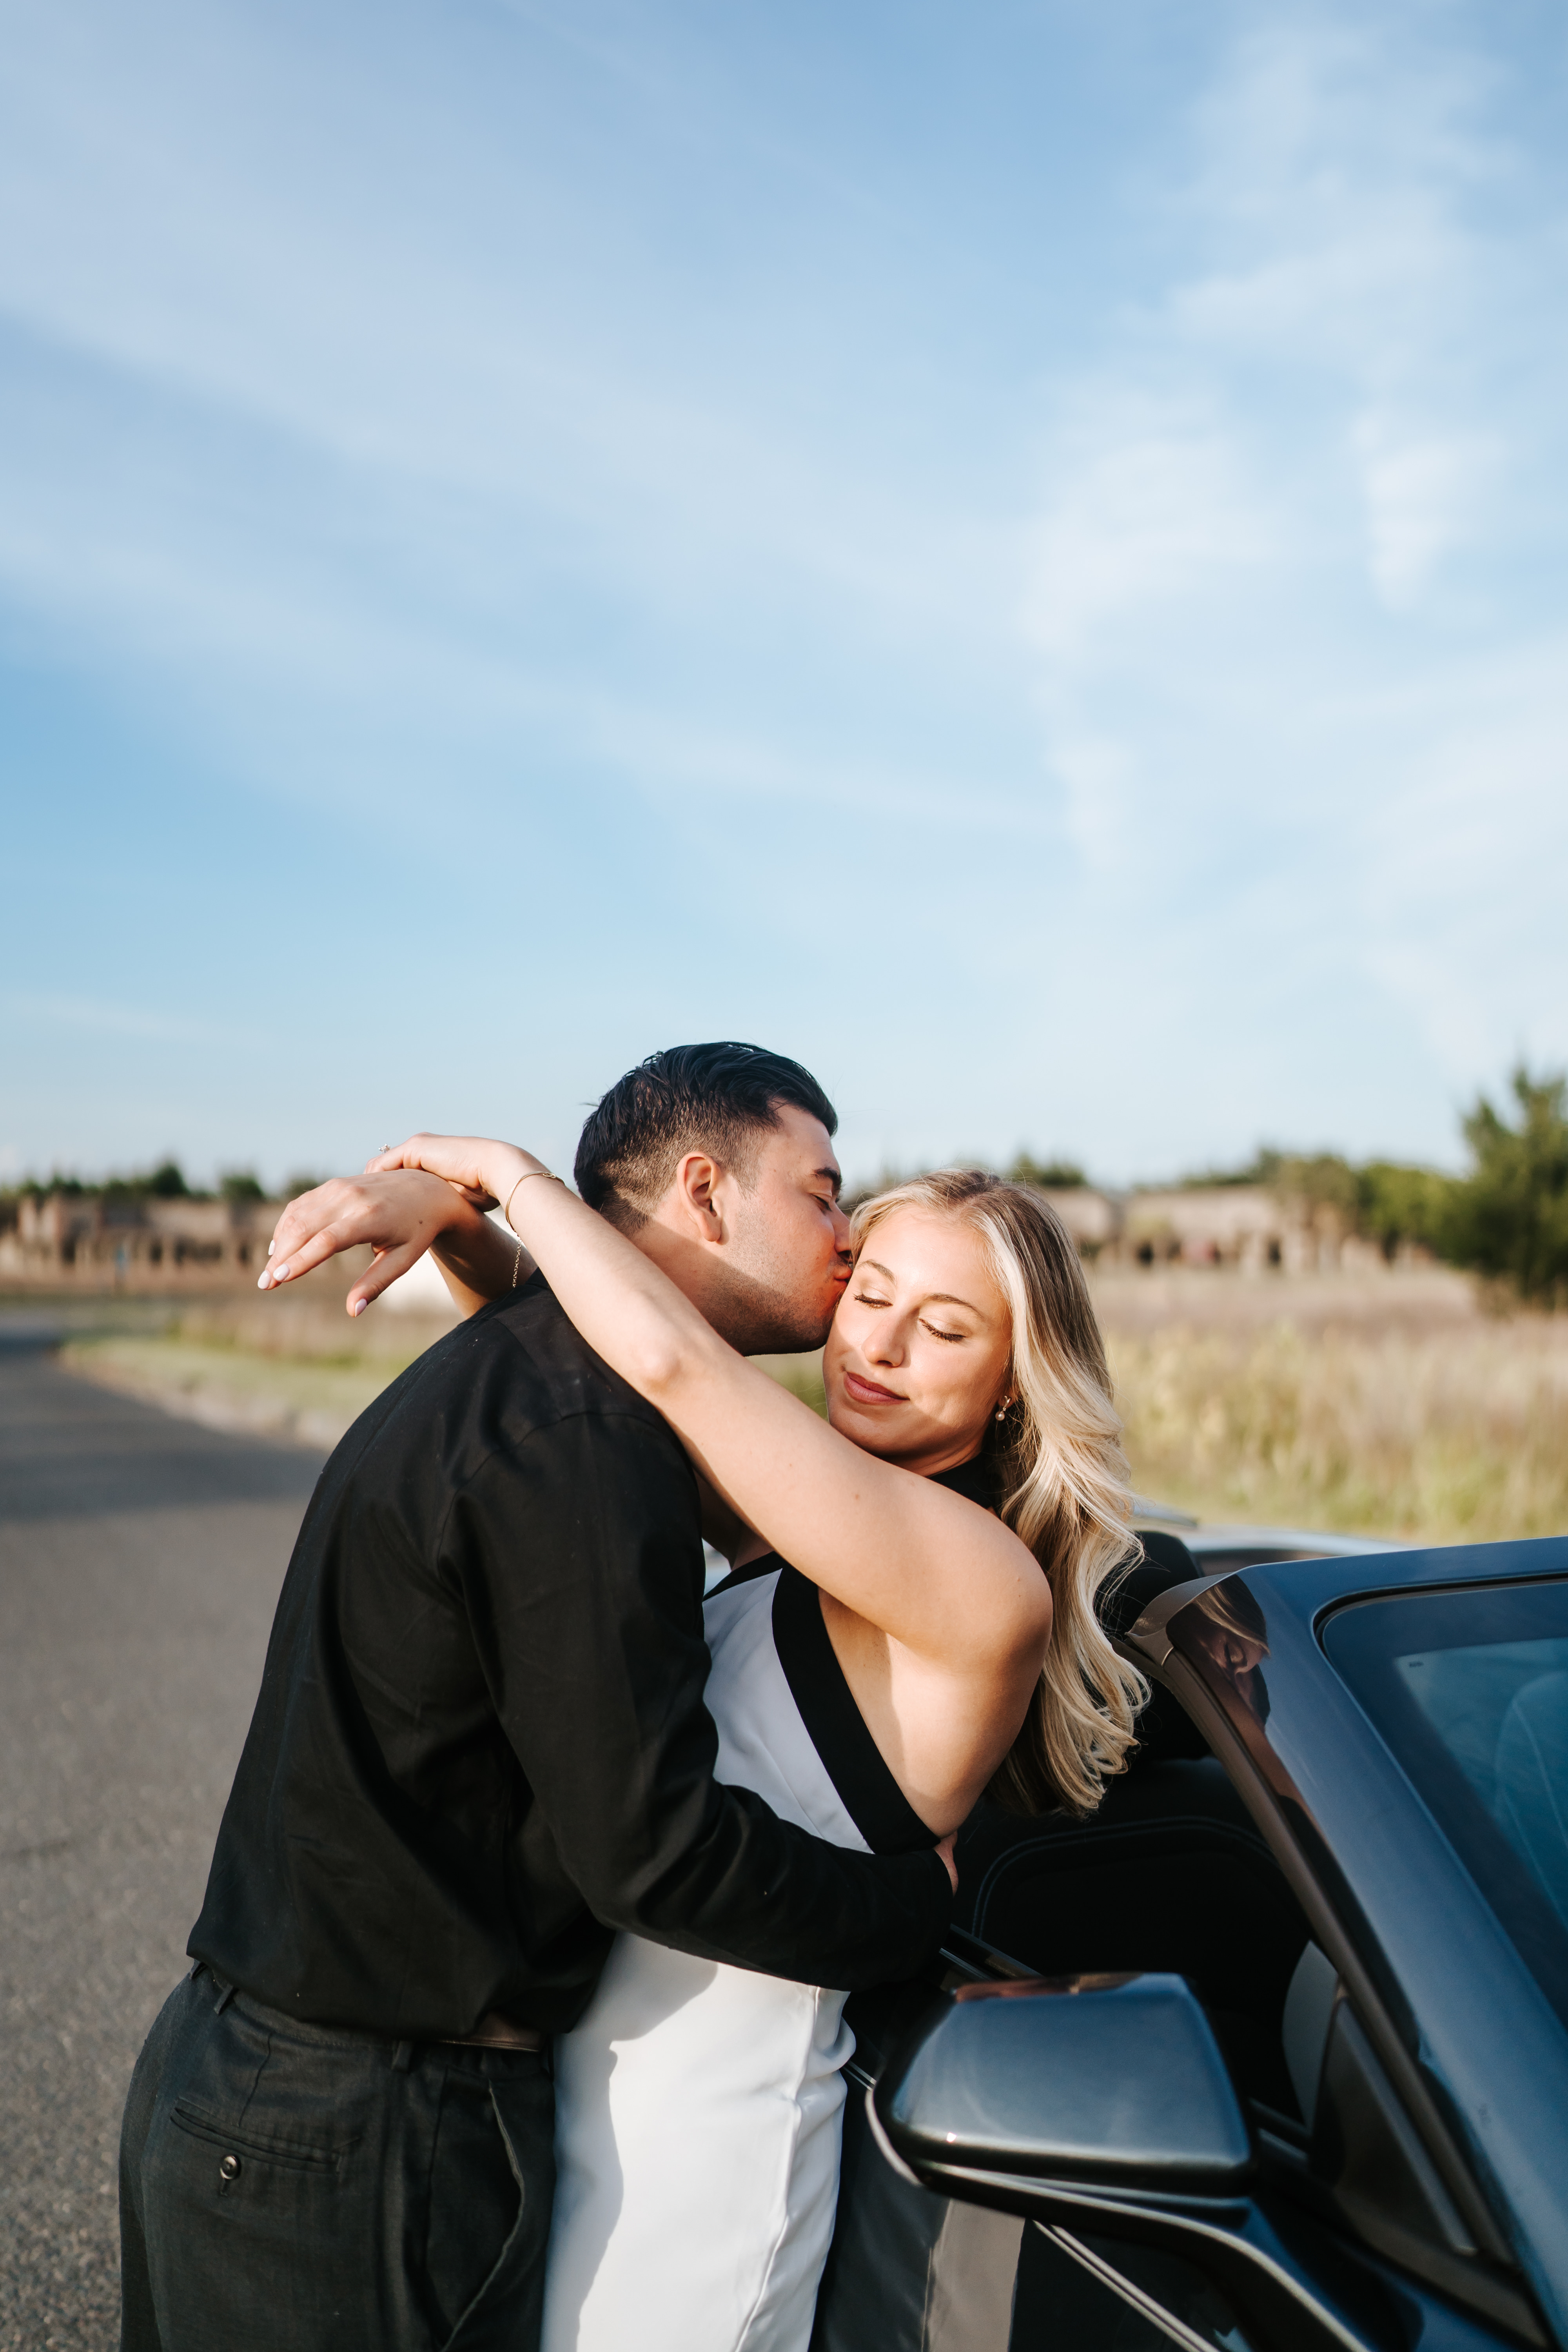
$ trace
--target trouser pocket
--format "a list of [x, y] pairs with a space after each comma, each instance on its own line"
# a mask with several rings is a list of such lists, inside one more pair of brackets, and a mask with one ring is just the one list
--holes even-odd
[[175, 2045], [167, 2053], [138, 2164], [145, 2281], [163, 2352], [389, 2352], [420, 2343], [389, 2305], [378, 2263], [380, 2171], [363, 2140], [377, 2123], [374, 2092], [388, 2070], [371, 2053], [309, 2043], [274, 2032], [232, 2001], [217, 2014], [200, 1979], [187, 1992]]
[[243, 2179], [247, 2162], [292, 2171], [336, 2174], [349, 2149], [328, 2150], [297, 2141], [270, 2137], [228, 2126], [221, 2116], [188, 2101], [177, 2100], [170, 2112], [170, 2122], [178, 2130], [222, 2153], [216, 2155], [218, 2194], [228, 2192]]
[[519, 2199], [514, 2221], [495, 2264], [462, 2313], [441, 2352], [537, 2352], [542, 2312], [544, 2273], [554, 2188], [554, 2088], [546, 2064], [509, 2062], [505, 2073], [497, 2067], [489, 2083], [491, 2109]]

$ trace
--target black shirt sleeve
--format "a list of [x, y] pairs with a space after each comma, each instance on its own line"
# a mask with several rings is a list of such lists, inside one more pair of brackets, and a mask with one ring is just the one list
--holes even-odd
[[873, 1858], [851, 1853], [779, 1820], [757, 1795], [713, 1780], [718, 1736], [702, 1701], [710, 1661], [702, 1635], [689, 1468], [663, 1429], [630, 1413], [568, 1415], [489, 1456], [454, 1500], [442, 1548], [442, 1571], [459, 1585], [497, 1714], [533, 1793], [539, 1819], [531, 1834], [552, 1838], [559, 1864], [599, 1920], [684, 1950], [800, 1979], [852, 1988], [908, 1974], [939, 1941], [952, 1906], [946, 1870], [931, 1853]]

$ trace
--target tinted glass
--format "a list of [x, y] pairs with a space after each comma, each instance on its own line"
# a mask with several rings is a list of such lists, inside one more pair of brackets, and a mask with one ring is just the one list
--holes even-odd
[[1355, 1604], [1332, 1615], [1323, 1632], [1324, 1649], [1415, 1784], [1556, 2009], [1568, 2022], [1568, 1582], [1559, 1580], [1402, 1596]]
[[1255, 2352], [1221, 2291], [1183, 2256], [1123, 2240], [1107, 2241], [1088, 2233], [1048, 2231], [1037, 2222], [1025, 2231], [1020, 2248], [1008, 2352], [1169, 2352], [1173, 2340], [1193, 2352], [1201, 2345], [1216, 2352]]
[[1167, 1631], [1179, 1652], [1222, 1696], [1237, 1696], [1262, 1725], [1267, 1723], [1269, 1705], [1265, 1669], [1268, 1654], [1267, 1627], [1261, 1611], [1241, 1575], [1236, 1574], [1201, 1594], [1173, 1618]]

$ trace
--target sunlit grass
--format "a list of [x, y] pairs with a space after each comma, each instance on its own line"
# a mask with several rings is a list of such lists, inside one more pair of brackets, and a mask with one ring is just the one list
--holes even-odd
[[1309, 1338], [1290, 1323], [1251, 1332], [1171, 1328], [1142, 1336], [1111, 1335], [1110, 1350], [1136, 1488], [1211, 1519], [1268, 1523], [1449, 1542], [1568, 1533], [1568, 1318], [1518, 1317], [1507, 1322], [1475, 1321], [1427, 1335], [1330, 1330]]
[[232, 1346], [198, 1345], [175, 1336], [165, 1339], [111, 1338], [71, 1343], [60, 1351], [66, 1366], [93, 1381], [211, 1424], [331, 1446], [402, 1367], [385, 1358], [358, 1362], [327, 1362], [252, 1352]]
[[445, 1319], [384, 1312], [349, 1321], [340, 1295], [302, 1290], [295, 1296], [210, 1303], [186, 1308], [162, 1336], [112, 1334], [69, 1342], [61, 1351], [61, 1360], [85, 1377], [203, 1422], [331, 1447], [379, 1392], [448, 1327]]

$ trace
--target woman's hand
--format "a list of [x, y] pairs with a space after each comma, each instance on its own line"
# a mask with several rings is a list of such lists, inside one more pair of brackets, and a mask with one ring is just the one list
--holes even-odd
[[296, 1279], [343, 1250], [368, 1244], [376, 1254], [372, 1266], [348, 1294], [347, 1311], [356, 1317], [427, 1250], [445, 1238], [475, 1238], [490, 1231], [479, 1208], [462, 1192], [437, 1175], [410, 1169], [395, 1172], [369, 1172], [358, 1179], [332, 1179], [291, 1201], [279, 1220], [258, 1287], [266, 1292]]
[[375, 1156], [367, 1165], [367, 1173], [408, 1170], [425, 1171], [456, 1188], [469, 1203], [481, 1209], [505, 1205], [522, 1175], [548, 1173], [541, 1161], [517, 1147], [493, 1139], [419, 1133]]

